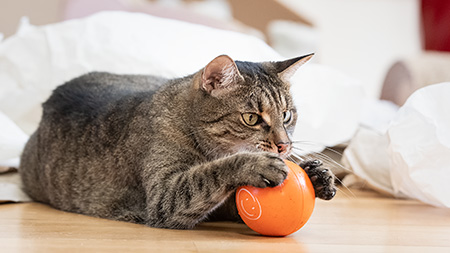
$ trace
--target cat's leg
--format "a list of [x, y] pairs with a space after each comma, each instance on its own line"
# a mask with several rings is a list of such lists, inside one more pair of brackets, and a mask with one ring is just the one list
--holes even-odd
[[148, 215], [146, 223], [150, 226], [169, 228], [187, 229], [192, 228], [201, 221], [207, 218], [209, 214], [226, 201], [239, 186], [248, 185], [262, 188], [275, 186], [281, 184], [287, 176], [287, 167], [281, 158], [275, 154], [263, 152], [264, 153], [241, 153], [191, 167], [187, 169], [176, 168], [164, 169], [166, 173], [151, 177], [147, 183], [147, 211]]
[[230, 221], [243, 223], [243, 221], [238, 212], [235, 199], [236, 199], [236, 192], [233, 192], [227, 200], [221, 205], [211, 213], [205, 221]]
[[326, 200], [330, 200], [335, 196], [336, 192], [336, 187], [334, 181], [334, 176], [331, 171], [323, 167], [322, 166], [322, 162], [318, 160], [309, 160], [301, 163], [300, 165], [305, 171], [311, 180], [312, 183], [315, 190], [316, 197]]

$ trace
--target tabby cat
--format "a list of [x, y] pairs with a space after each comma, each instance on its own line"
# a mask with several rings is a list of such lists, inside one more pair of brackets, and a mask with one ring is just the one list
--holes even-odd
[[[168, 79], [154, 76], [132, 75], [119, 75], [95, 72], [74, 79], [55, 89], [52, 95], [43, 105], [43, 115], [39, 126], [28, 142], [21, 157], [20, 171], [26, 192], [35, 200], [62, 210], [110, 219], [140, 223], [154, 227], [188, 229], [205, 220], [239, 220], [233, 196], [238, 186], [249, 185], [263, 188], [280, 185], [287, 176], [287, 168], [282, 159], [290, 155], [292, 144], [290, 137], [297, 119], [297, 114], [290, 93], [289, 77], [313, 55], [308, 55], [284, 61], [258, 63], [235, 61], [225, 55], [220, 55], [198, 72], [184, 78]], [[315, 159], [300, 164], [312, 179], [318, 198], [330, 199], [335, 195], [334, 176]]]

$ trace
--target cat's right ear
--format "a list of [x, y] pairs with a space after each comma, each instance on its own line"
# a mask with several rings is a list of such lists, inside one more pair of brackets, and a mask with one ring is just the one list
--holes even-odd
[[291, 59], [279, 62], [277, 62], [273, 63], [276, 70], [280, 79], [285, 82], [289, 82], [290, 78], [293, 76], [300, 66], [301, 66], [311, 59], [314, 55], [314, 53], [310, 54]]
[[235, 63], [229, 56], [225, 55], [220, 55], [214, 59], [203, 69], [201, 77], [200, 87], [198, 88], [202, 89], [211, 95], [217, 97], [235, 88], [238, 82], [243, 79]]

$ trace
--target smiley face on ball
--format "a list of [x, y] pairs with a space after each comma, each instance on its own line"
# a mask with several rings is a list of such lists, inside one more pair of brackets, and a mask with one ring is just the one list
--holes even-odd
[[239, 199], [239, 203], [236, 203], [240, 206], [240, 210], [242, 210], [242, 215], [244, 215], [247, 219], [252, 220], [257, 220], [261, 217], [262, 213], [261, 206], [258, 199], [248, 190], [244, 188], [240, 188], [237, 192], [237, 198]]

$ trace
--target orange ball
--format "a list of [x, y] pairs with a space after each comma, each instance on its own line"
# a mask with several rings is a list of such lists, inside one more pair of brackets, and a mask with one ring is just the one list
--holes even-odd
[[288, 175], [286, 179], [281, 185], [271, 188], [259, 188], [251, 186], [246, 186], [238, 188], [236, 195], [236, 203], [239, 214], [248, 227], [257, 232], [263, 235], [272, 236], [285, 236], [294, 233], [304, 226], [310, 217], [313, 211], [315, 203], [315, 193], [311, 181], [303, 169], [296, 164], [286, 160], [285, 162], [289, 169]]

